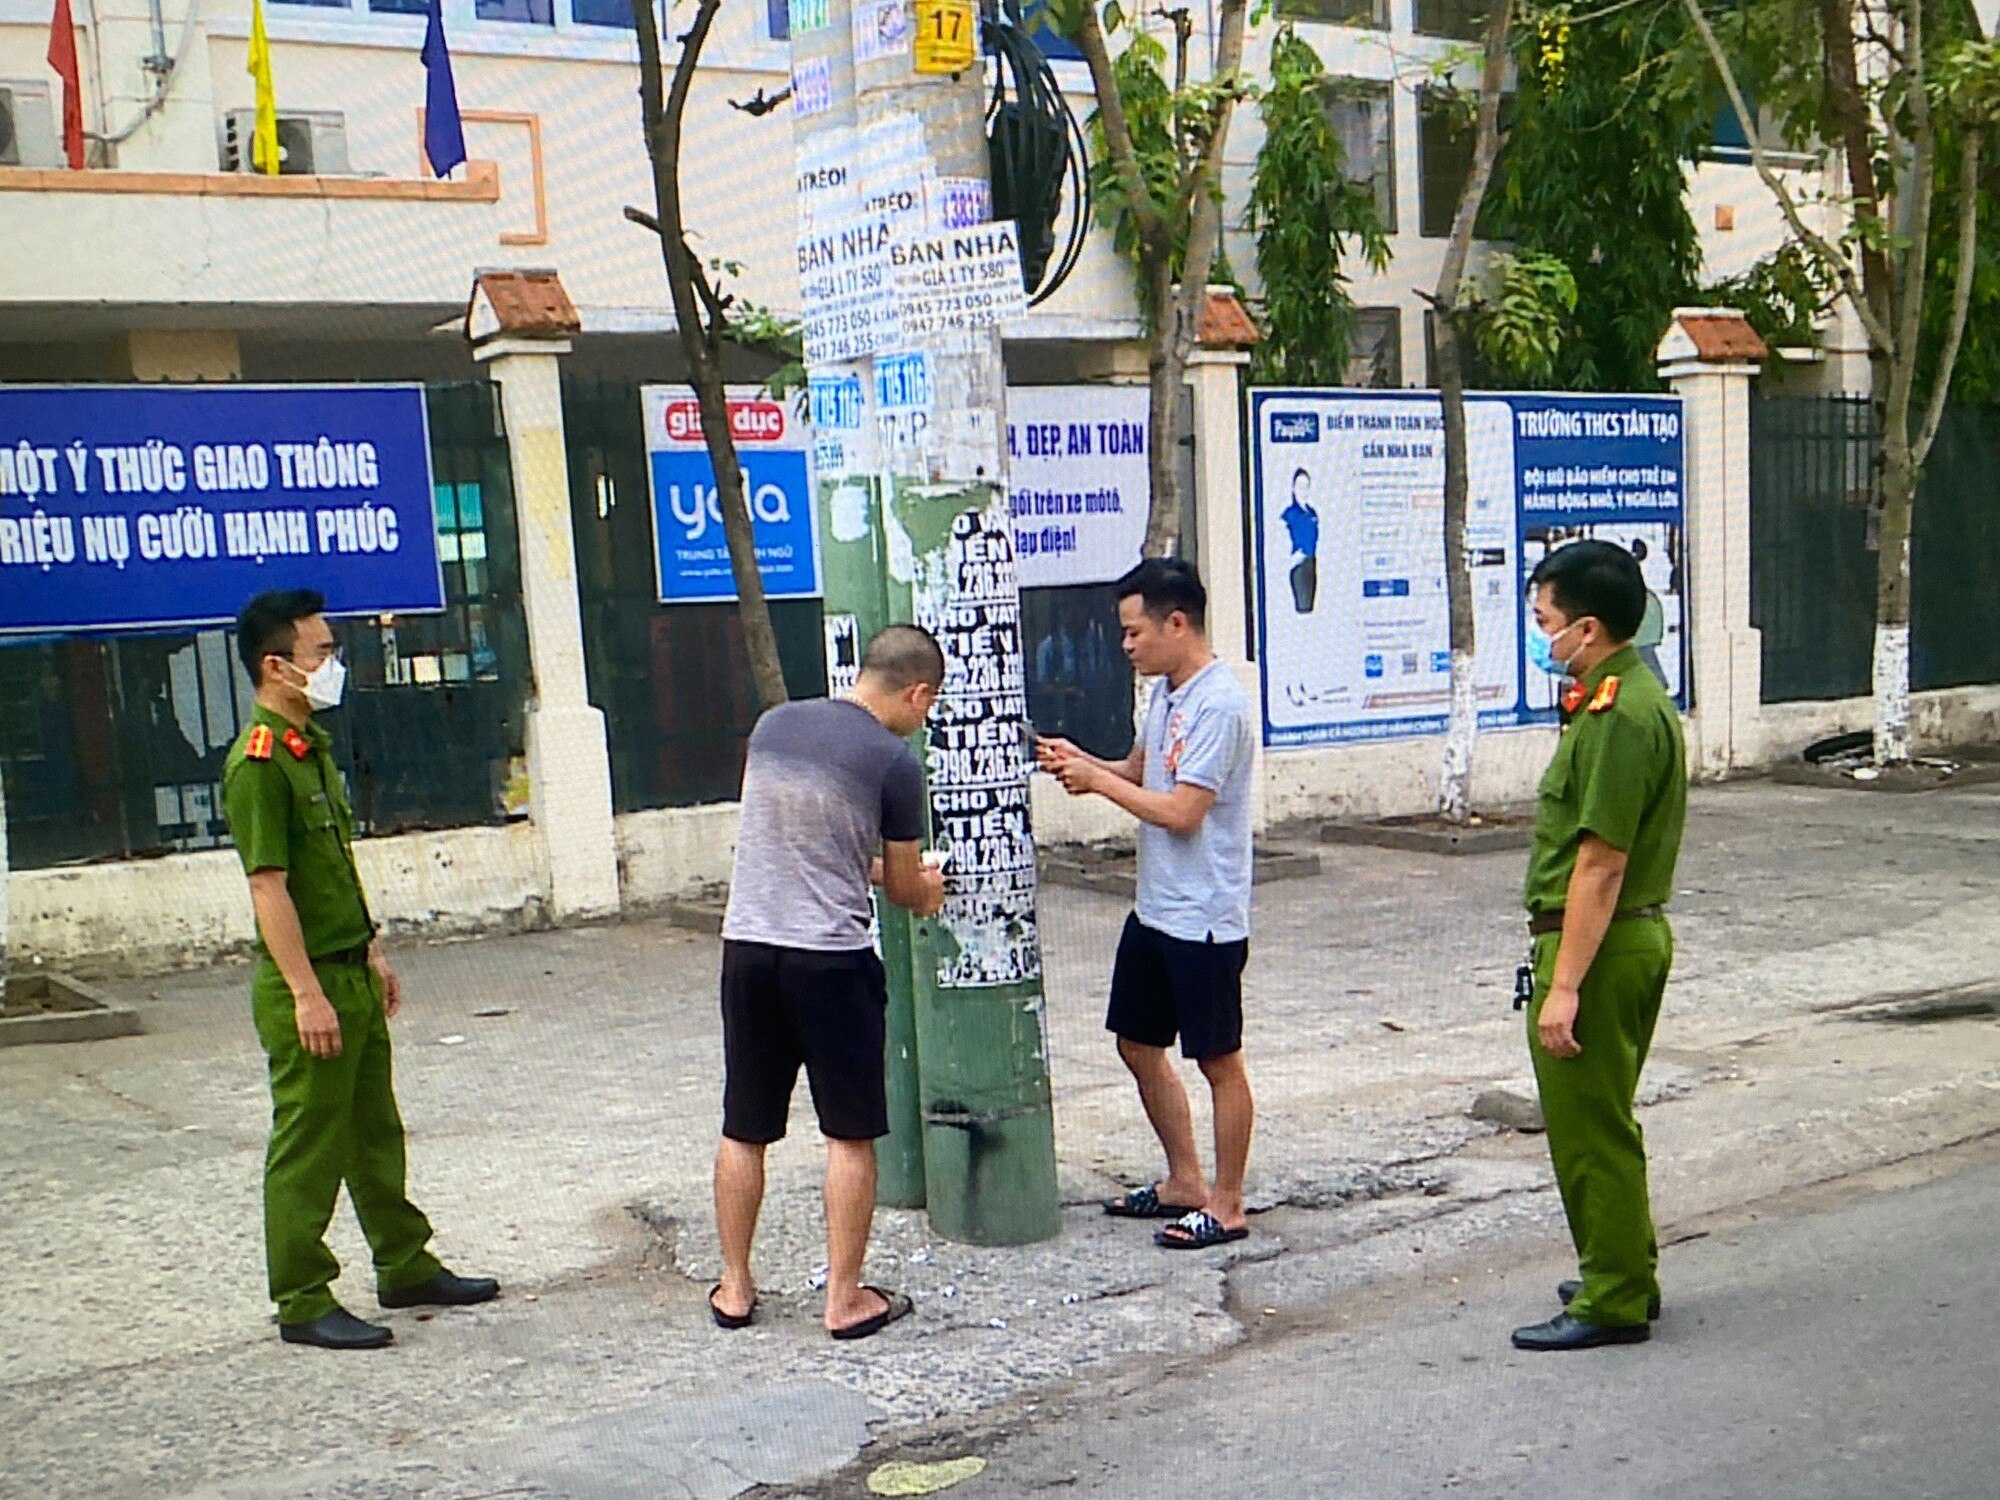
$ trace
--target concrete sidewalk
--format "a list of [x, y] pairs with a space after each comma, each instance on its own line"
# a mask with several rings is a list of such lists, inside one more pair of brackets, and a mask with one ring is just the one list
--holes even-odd
[[[1262, 1110], [1251, 1175], [1259, 1228], [1248, 1244], [1193, 1256], [1155, 1251], [1144, 1227], [1104, 1221], [1093, 1200], [1158, 1169], [1147, 1128], [1101, 1027], [1102, 991], [1123, 906], [1108, 898], [1049, 888], [1042, 904], [1066, 1232], [1050, 1246], [983, 1252], [934, 1240], [920, 1214], [883, 1214], [869, 1276], [915, 1294], [919, 1316], [870, 1345], [834, 1346], [817, 1326], [819, 1150], [802, 1090], [790, 1139], [775, 1150], [759, 1260], [767, 1318], [744, 1335], [713, 1331], [701, 1306], [716, 1260], [707, 1180], [721, 1092], [716, 943], [650, 922], [410, 949], [398, 954], [410, 999], [398, 1029], [399, 1090], [411, 1132], [412, 1184], [452, 1265], [508, 1282], [499, 1305], [429, 1319], [397, 1313], [395, 1351], [345, 1358], [280, 1347], [263, 1298], [257, 1191], [268, 1104], [241, 969], [113, 987], [143, 1008], [145, 1037], [1, 1053], [0, 1398], [7, 1494], [428, 1494], [721, 1495], [837, 1469], [880, 1423], [895, 1427], [986, 1409], [1108, 1361], [1220, 1349], [1269, 1308], [1300, 1306], [1454, 1244], [1559, 1233], [1542, 1144], [1465, 1118], [1477, 1089], [1527, 1072], [1509, 981], [1520, 952], [1519, 855], [1455, 859], [1329, 847], [1319, 878], [1258, 887], [1249, 988], [1248, 1055]], [[1896, 798], [1738, 783], [1697, 794], [1676, 911], [1681, 958], [1647, 1092], [1663, 1219], [1706, 1211], [1794, 1183], [1851, 1172], [1991, 1128], [2000, 1080], [2000, 1027], [1977, 1020], [1894, 1028], [1849, 1020], [1839, 1006], [2000, 978], [2000, 788]], [[350, 1269], [338, 1291], [358, 1313], [374, 1311], [365, 1253], [344, 1209], [334, 1245]]]

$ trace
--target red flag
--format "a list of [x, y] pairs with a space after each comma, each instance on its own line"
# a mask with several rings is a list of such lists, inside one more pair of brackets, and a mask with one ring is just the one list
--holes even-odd
[[67, 165], [75, 171], [86, 167], [82, 111], [80, 67], [70, 0], [56, 0], [47, 60], [51, 68], [61, 77], [63, 85], [62, 129]]

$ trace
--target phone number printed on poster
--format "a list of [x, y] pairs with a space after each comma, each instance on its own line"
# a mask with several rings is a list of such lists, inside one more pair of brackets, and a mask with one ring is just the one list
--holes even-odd
[[1036, 866], [1030, 819], [1027, 708], [1022, 670], [1020, 613], [1011, 530], [1005, 515], [970, 511], [954, 521], [948, 552], [948, 593], [938, 605], [919, 610], [920, 619], [939, 638], [951, 667], [928, 734], [933, 824], [938, 842], [949, 851], [946, 903], [939, 919], [957, 946], [939, 961], [938, 983], [946, 989], [1010, 984], [1038, 978], [1041, 966], [1035, 911]]

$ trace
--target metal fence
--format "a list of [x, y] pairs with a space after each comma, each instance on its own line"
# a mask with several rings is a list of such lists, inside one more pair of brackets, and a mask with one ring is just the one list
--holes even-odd
[[1876, 441], [1867, 399], [1760, 397], [1752, 402], [1750, 435], [1751, 621], [1762, 633], [1762, 698], [1767, 703], [1861, 696], [1870, 691], [1876, 564], [1869, 542], [1870, 512], [1879, 491]]
[[[370, 834], [498, 821], [518, 812], [517, 777], [529, 672], [508, 451], [495, 389], [484, 381], [431, 387], [428, 394], [436, 511], [447, 604], [444, 614], [388, 616], [336, 622], [351, 672], [346, 708], [326, 717], [355, 801], [358, 831]], [[219, 785], [223, 761], [249, 710], [252, 695], [230, 630], [37, 640], [0, 646], [0, 774], [4, 774], [12, 864], [16, 869], [216, 847], [227, 842]]]
[[1940, 688], [2000, 682], [2000, 407], [1949, 407], [1923, 474], [1912, 540], [1912, 675], [1917, 688]]
[[[564, 384], [564, 411], [586, 661], [591, 699], [607, 716], [614, 803], [619, 812], [733, 800], [739, 793], [743, 753], [758, 709], [735, 604], [660, 604], [648, 465], [638, 383], [574, 378]], [[788, 690], [794, 697], [824, 695], [826, 688], [822, 615], [818, 600], [776, 600], [770, 607]]]
[[[1763, 697], [1766, 702], [1835, 699], [1870, 693], [1878, 557], [1871, 520], [1879, 500], [1879, 444], [1866, 397], [1777, 398], [1753, 402], [1751, 427], [1752, 621], [1763, 633]], [[1925, 690], [2000, 681], [2000, 486], [2000, 408], [1950, 407], [1921, 478], [1911, 542], [1911, 669], [1913, 687]]]
[[[651, 490], [637, 382], [572, 378], [563, 390], [586, 660], [592, 701], [606, 712], [615, 807], [622, 812], [732, 800], [739, 794], [744, 747], [758, 712], [735, 603], [662, 605], [658, 598]], [[1108, 585], [1024, 590], [1022, 599], [1029, 709], [1038, 731], [1067, 736], [1101, 754], [1123, 756], [1132, 742], [1132, 677], [1120, 646], [1113, 592]], [[770, 606], [788, 690], [794, 698], [826, 693], [823, 616], [819, 600], [774, 600]]]

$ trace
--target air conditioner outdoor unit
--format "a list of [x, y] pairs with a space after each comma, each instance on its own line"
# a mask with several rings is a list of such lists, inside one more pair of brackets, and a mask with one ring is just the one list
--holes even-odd
[[[346, 175], [350, 172], [343, 114], [336, 112], [301, 112], [281, 112], [276, 119], [280, 159], [279, 175]], [[255, 122], [255, 109], [232, 110], [225, 116], [221, 155], [222, 170], [248, 173], [256, 170], [252, 157]]]
[[0, 80], [0, 166], [44, 169], [64, 166], [64, 160], [56, 130], [51, 88], [41, 81]]

